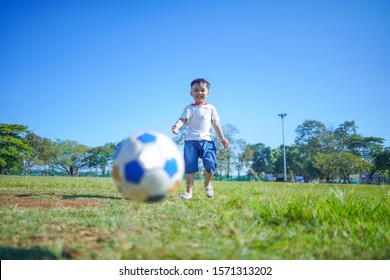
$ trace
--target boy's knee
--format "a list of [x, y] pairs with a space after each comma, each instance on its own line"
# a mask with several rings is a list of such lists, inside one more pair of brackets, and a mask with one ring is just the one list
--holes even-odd
[[196, 165], [194, 164], [186, 164], [185, 167], [185, 174], [193, 174], [199, 171], [197, 164]]
[[211, 174], [214, 174], [216, 170], [217, 164], [215, 161], [205, 160], [204, 161], [204, 167], [207, 172]]

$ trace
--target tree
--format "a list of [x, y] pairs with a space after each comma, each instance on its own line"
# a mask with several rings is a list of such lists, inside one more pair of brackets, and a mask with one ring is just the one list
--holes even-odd
[[243, 163], [246, 168], [249, 168], [253, 160], [254, 152], [252, 148], [252, 145], [246, 143], [242, 151], [239, 156], [239, 160]]
[[348, 151], [357, 156], [361, 157], [361, 158], [369, 161], [373, 161], [374, 157], [383, 150], [383, 145], [384, 139], [376, 137], [365, 137], [361, 135], [357, 134], [355, 134], [351, 136], [351, 137], [348, 141]]
[[320, 122], [311, 120], [307, 120], [301, 125], [297, 127], [296, 131], [297, 135], [295, 141], [300, 153], [301, 160], [304, 172], [304, 175], [318, 176], [322, 177], [326, 175], [317, 167], [320, 165], [319, 161], [321, 162], [328, 158], [323, 155], [316, 156], [319, 153], [350, 153], [359, 157], [365, 160], [372, 161], [374, 155], [378, 153], [382, 148], [383, 139], [374, 137], [364, 137], [358, 134], [357, 133], [357, 127], [354, 121], [347, 121], [339, 125], [339, 127], [334, 130], [328, 129]]
[[329, 135], [328, 131], [323, 123], [317, 121], [311, 120], [307, 120], [301, 125], [299, 125], [295, 131], [297, 135], [295, 139], [295, 144], [300, 148], [301, 152], [307, 156], [311, 156], [315, 155], [319, 151], [326, 151], [329, 146]]
[[295, 144], [299, 151], [299, 155], [301, 162], [303, 175], [307, 177], [315, 177], [319, 175], [318, 170], [314, 166], [314, 159], [317, 153], [322, 152], [330, 152], [332, 148], [332, 145], [330, 145], [331, 139], [329, 132], [326, 128], [324, 124], [320, 122], [312, 120], [306, 120], [303, 124], [298, 126], [296, 130], [297, 135], [295, 139]]
[[26, 136], [27, 143], [31, 147], [32, 151], [25, 158], [25, 173], [30, 175], [31, 168], [35, 165], [40, 165], [42, 166], [47, 165], [56, 157], [56, 152], [50, 139], [40, 137], [32, 132], [28, 132]]
[[271, 148], [262, 143], [256, 143], [258, 144], [251, 145], [251, 149], [253, 152], [253, 157], [251, 166], [250, 173], [256, 177], [261, 177], [263, 173], [267, 173], [271, 164]]
[[314, 159], [313, 166], [319, 170], [319, 171], [320, 180], [325, 180], [326, 182], [330, 182], [330, 179], [335, 177], [337, 174], [337, 168], [335, 160], [337, 156], [337, 154], [333, 153], [318, 153], [315, 157]]
[[377, 154], [374, 159], [375, 172], [380, 172], [384, 174], [386, 176], [390, 176], [390, 147], [387, 147], [385, 150]]
[[347, 121], [341, 124], [340, 124], [338, 128], [334, 130], [333, 135], [334, 133], [335, 143], [335, 149], [340, 152], [346, 152], [350, 150], [350, 141], [351, 137], [357, 133], [357, 127], [354, 121]]
[[349, 152], [366, 160], [372, 161], [376, 154], [377, 154], [383, 150], [383, 146], [384, 139], [377, 137], [365, 137], [357, 133], [357, 127], [354, 121], [347, 121], [343, 123], [334, 131], [334, 135], [336, 150], [340, 152]]
[[103, 176], [107, 173], [108, 169], [112, 162], [112, 156], [113, 156], [116, 145], [113, 143], [108, 143], [104, 145], [92, 148], [91, 148], [86, 152], [84, 156], [83, 161], [87, 167], [91, 168], [95, 168], [99, 170]]
[[[227, 125], [223, 125], [223, 132], [225, 137], [229, 142], [230, 143], [229, 147], [225, 149], [227, 151], [226, 156], [227, 156], [227, 160], [226, 173], [229, 178], [230, 175], [230, 168], [234, 158], [236, 155], [237, 150], [240, 146], [240, 142], [237, 138], [238, 133], [239, 135], [239, 131], [237, 127], [231, 124], [225, 124]], [[218, 142], [220, 142], [219, 139]]]
[[320, 179], [325, 179], [328, 183], [332, 178], [334, 179], [338, 177], [343, 179], [345, 183], [350, 183], [349, 178], [351, 174], [359, 174], [365, 171], [369, 171], [372, 167], [371, 163], [349, 152], [335, 152], [331, 153], [318, 153], [315, 158], [314, 165], [320, 172]]
[[57, 139], [54, 143], [54, 147], [57, 155], [55, 160], [53, 162], [53, 166], [58, 169], [66, 172], [69, 176], [73, 176], [78, 174], [81, 167], [83, 167], [83, 157], [89, 147], [80, 144], [75, 141], [67, 140], [62, 141]]
[[238, 139], [237, 142], [238, 147], [237, 156], [236, 160], [235, 165], [237, 172], [237, 176], [240, 177], [243, 169], [249, 167], [249, 163], [252, 159], [253, 155], [253, 151], [251, 150], [249, 145], [246, 144], [245, 140], [241, 139]]
[[346, 182], [350, 183], [349, 176], [352, 174], [359, 174], [365, 171], [369, 171], [372, 169], [373, 165], [369, 162], [349, 152], [345, 152], [347, 153], [333, 153], [333, 159], [332, 159], [334, 163], [333, 165], [338, 172], [341, 177], [344, 181], [346, 184]]
[[240, 132], [235, 126], [230, 124], [222, 125], [222, 129], [224, 133], [225, 138], [230, 142], [230, 146], [228, 148], [224, 148], [221, 143], [219, 139], [214, 135], [214, 142], [216, 143], [217, 151], [217, 158], [221, 171], [224, 171], [227, 177], [231, 176], [230, 175], [231, 166], [233, 162], [233, 160], [236, 156], [237, 150], [240, 146], [240, 142], [235, 136]]
[[28, 144], [25, 136], [28, 131], [27, 126], [20, 125], [14, 124], [0, 124], [0, 173], [1, 175], [5, 169], [7, 172], [11, 172], [11, 170], [17, 167], [22, 165], [23, 156], [25, 156], [31, 153], [31, 148]]
[[[293, 145], [289, 146], [287, 145], [285, 146], [286, 152], [286, 159], [287, 173], [299, 175], [305, 174], [302, 169], [300, 154], [297, 146]], [[271, 150], [271, 164], [269, 168], [269, 172], [275, 174], [282, 174], [284, 171], [283, 147], [282, 145], [277, 148]]]

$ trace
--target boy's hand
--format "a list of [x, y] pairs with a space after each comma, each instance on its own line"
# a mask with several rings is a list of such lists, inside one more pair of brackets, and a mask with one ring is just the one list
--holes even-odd
[[172, 133], [177, 135], [178, 133], [178, 129], [176, 125], [175, 124], [172, 128]]
[[230, 144], [228, 140], [224, 138], [222, 138], [221, 141], [222, 145], [223, 143], [224, 148], [228, 148]]

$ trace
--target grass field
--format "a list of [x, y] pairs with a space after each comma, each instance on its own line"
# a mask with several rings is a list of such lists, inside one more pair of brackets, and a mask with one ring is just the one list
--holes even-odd
[[[202, 181], [196, 181], [193, 200], [181, 201], [178, 192], [160, 203], [140, 204], [122, 199], [110, 178], [30, 177], [0, 176], [0, 259], [102, 259], [106, 260], [127, 259], [187, 259], [219, 260], [224, 259], [276, 259], [280, 260], [297, 259], [390, 259], [390, 186], [337, 185], [245, 182], [214, 182], [215, 198], [207, 199], [201, 187]], [[184, 191], [184, 181], [178, 191]]]

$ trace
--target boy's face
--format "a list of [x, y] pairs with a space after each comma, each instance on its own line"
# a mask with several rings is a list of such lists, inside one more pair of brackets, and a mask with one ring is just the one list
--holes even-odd
[[204, 103], [209, 95], [209, 93], [207, 85], [205, 83], [202, 83], [198, 84], [194, 84], [191, 89], [190, 94], [194, 99], [195, 102], [198, 103]]

